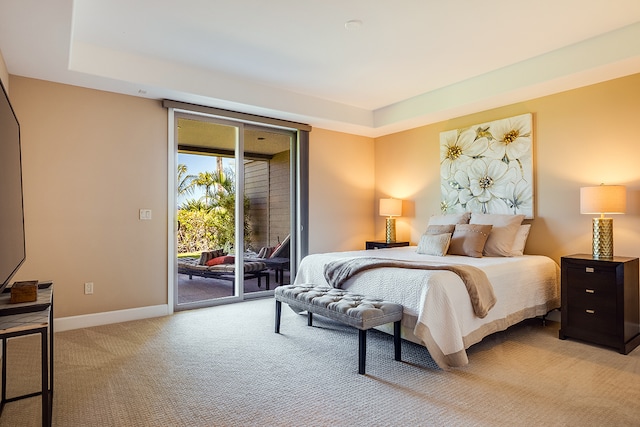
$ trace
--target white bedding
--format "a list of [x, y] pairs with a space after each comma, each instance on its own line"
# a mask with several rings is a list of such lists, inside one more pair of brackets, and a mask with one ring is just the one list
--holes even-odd
[[468, 361], [465, 349], [478, 342], [491, 333], [505, 329], [525, 319], [543, 315], [560, 306], [560, 269], [556, 262], [545, 256], [527, 255], [516, 257], [489, 257], [477, 258], [449, 255], [441, 257], [416, 254], [416, 246], [376, 250], [328, 253], [309, 255], [302, 260], [294, 284], [312, 283], [328, 285], [324, 277], [324, 264], [333, 260], [348, 257], [375, 257], [402, 260], [471, 265], [483, 269], [493, 286], [498, 301], [483, 320], [474, 315], [469, 296], [461, 279], [452, 271], [436, 271], [393, 268], [376, 268], [356, 275], [343, 284], [344, 289], [402, 304], [404, 308], [403, 326], [405, 338], [426, 346], [434, 360], [443, 369], [466, 365]]

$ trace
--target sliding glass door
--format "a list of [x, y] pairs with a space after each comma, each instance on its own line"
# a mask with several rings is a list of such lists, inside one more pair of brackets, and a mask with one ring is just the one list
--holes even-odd
[[292, 147], [295, 141], [294, 132], [197, 115], [177, 113], [175, 117], [176, 159], [176, 223], [177, 280], [174, 289], [174, 308], [179, 310], [237, 301], [253, 297], [270, 295], [275, 286], [288, 281], [291, 255], [290, 244], [292, 202]]

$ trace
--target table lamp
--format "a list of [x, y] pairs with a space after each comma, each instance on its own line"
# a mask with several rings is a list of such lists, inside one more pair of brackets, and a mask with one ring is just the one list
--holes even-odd
[[398, 199], [389, 198], [385, 199], [380, 199], [379, 208], [379, 216], [387, 216], [386, 223], [386, 243], [392, 243], [396, 241], [395, 216], [400, 216], [402, 212], [402, 200]]
[[592, 254], [594, 258], [613, 258], [613, 219], [604, 217], [605, 214], [624, 214], [626, 210], [626, 187], [618, 185], [607, 185], [601, 184], [600, 186], [584, 187], [580, 188], [580, 212], [583, 214], [600, 214], [600, 218], [593, 218], [592, 223]]

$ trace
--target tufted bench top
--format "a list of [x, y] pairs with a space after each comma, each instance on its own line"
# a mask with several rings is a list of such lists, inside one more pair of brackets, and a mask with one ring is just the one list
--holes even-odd
[[287, 303], [290, 307], [305, 310], [336, 320], [356, 328], [363, 330], [400, 320], [402, 316], [403, 309], [402, 305], [349, 292], [345, 290], [308, 284], [300, 285], [287, 285], [276, 288], [275, 293], [275, 299]]

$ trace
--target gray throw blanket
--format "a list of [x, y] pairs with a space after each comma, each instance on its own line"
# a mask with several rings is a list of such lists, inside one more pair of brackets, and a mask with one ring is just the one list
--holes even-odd
[[333, 261], [325, 264], [324, 275], [326, 280], [333, 288], [341, 288], [348, 279], [356, 274], [370, 269], [387, 267], [432, 270], [446, 270], [454, 272], [461, 278], [467, 289], [476, 317], [484, 318], [497, 301], [491, 284], [485, 273], [478, 268], [472, 266], [456, 264], [429, 264], [422, 262], [403, 261], [392, 259], [365, 257], [356, 257]]

